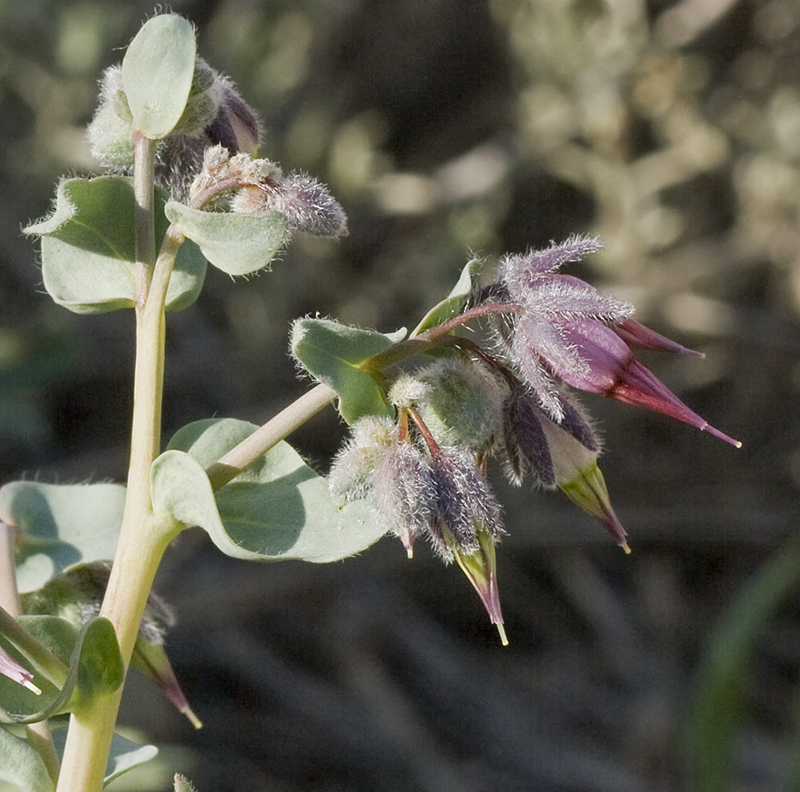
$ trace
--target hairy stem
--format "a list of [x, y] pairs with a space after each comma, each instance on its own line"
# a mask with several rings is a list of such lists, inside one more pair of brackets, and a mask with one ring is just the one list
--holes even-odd
[[[154, 143], [135, 133], [136, 158], [134, 168], [136, 262], [136, 352], [130, 462], [125, 506], [117, 550], [101, 612], [114, 626], [125, 666], [129, 664], [148, 596], [160, 561], [170, 537], [153, 518], [150, 490], [150, 468], [160, 448], [165, 332], [164, 306], [169, 278], [182, 237], [176, 231], [166, 236], [160, 257], [156, 260], [154, 212]], [[97, 697], [71, 716], [58, 792], [101, 792], [122, 691], [121, 687], [113, 693]]]

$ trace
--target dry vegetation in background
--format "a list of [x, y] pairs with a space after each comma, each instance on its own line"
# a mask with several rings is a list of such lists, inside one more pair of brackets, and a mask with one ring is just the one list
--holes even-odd
[[[690, 788], [680, 744], [687, 703], [715, 626], [768, 556], [797, 529], [800, 500], [800, 216], [800, 5], [794, 0], [269, 0], [176, 0], [170, 7], [198, 24], [200, 52], [235, 81], [266, 122], [265, 155], [326, 180], [350, 215], [350, 236], [340, 243], [300, 240], [269, 273], [244, 285], [213, 271], [199, 305], [174, 318], [169, 335], [165, 430], [214, 414], [262, 421], [303, 387], [285, 353], [289, 319], [314, 312], [385, 331], [411, 325], [450, 287], [471, 250], [489, 258], [588, 230], [607, 245], [579, 274], [638, 306], [640, 320], [706, 354], [706, 359], [648, 360], [661, 379], [710, 422], [746, 443], [741, 452], [660, 416], [585, 398], [605, 432], [605, 477], [634, 552], [627, 558], [590, 520], [557, 495], [526, 489], [502, 492], [510, 537], [499, 547], [500, 583], [511, 646], [504, 650], [463, 578], [421, 553], [409, 564], [400, 545], [386, 540], [360, 558], [332, 566], [245, 566], [212, 553], [201, 535], [185, 537], [168, 557], [159, 588], [181, 617], [169, 653], [205, 728], [197, 734], [143, 685], [129, 697], [126, 720], [153, 741], [173, 744], [168, 756], [205, 792], [240, 790], [327, 792], [678, 792]], [[0, 469], [4, 481], [24, 474], [45, 480], [122, 479], [125, 470], [132, 317], [74, 317], [48, 303], [20, 224], [45, 213], [58, 174], [93, 170], [81, 133], [93, 110], [96, 80], [153, 8], [148, 3], [33, 0], [0, 4]], [[797, 750], [793, 705], [800, 652], [800, 595], [795, 585], [755, 635], [749, 674], [735, 680], [746, 716], [731, 743], [730, 790], [778, 790]], [[305, 455], [323, 467], [341, 437], [342, 427], [331, 410], [295, 438]]]

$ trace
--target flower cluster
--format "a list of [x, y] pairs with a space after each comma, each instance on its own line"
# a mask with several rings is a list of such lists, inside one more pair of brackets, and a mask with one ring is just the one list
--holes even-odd
[[[595, 238], [580, 235], [546, 249], [503, 258], [496, 281], [479, 292], [460, 316], [421, 333], [414, 341], [429, 351], [436, 350], [436, 361], [413, 372], [399, 374], [387, 395], [397, 414], [396, 420], [366, 416], [355, 423], [351, 437], [334, 462], [328, 479], [332, 493], [347, 500], [366, 499], [378, 520], [402, 541], [410, 557], [414, 540], [423, 535], [445, 562], [457, 561], [475, 587], [505, 643], [498, 593], [494, 546], [503, 533], [500, 509], [484, 475], [489, 458], [499, 458], [511, 483], [520, 484], [526, 476], [546, 488], [557, 488], [598, 521], [627, 553], [626, 533], [613, 510], [598, 460], [602, 448], [596, 431], [569, 388], [602, 395], [657, 411], [702, 429], [738, 447], [742, 444], [717, 430], [690, 409], [634, 357], [634, 350], [644, 349], [697, 354], [634, 321], [632, 304], [601, 295], [596, 289], [578, 278], [556, 272], [561, 266], [596, 251], [601, 246]], [[461, 323], [489, 316], [491, 331], [486, 345], [452, 333]]]
[[[229, 199], [231, 211], [250, 214], [277, 211], [285, 215], [289, 229], [319, 236], [341, 237], [347, 234], [346, 214], [325, 186], [306, 174], [294, 172], [286, 174], [272, 161], [255, 158], [262, 136], [261, 125], [256, 113], [242, 98], [231, 81], [212, 68], [201, 58], [197, 58], [190, 92], [183, 115], [171, 133], [158, 143], [155, 173], [157, 181], [177, 199], [192, 198], [203, 192], [212, 198], [222, 195]], [[105, 71], [101, 84], [101, 101], [87, 132], [92, 155], [109, 171], [126, 171], [132, 167], [134, 160], [133, 120], [124, 89], [121, 66], [115, 65]]]

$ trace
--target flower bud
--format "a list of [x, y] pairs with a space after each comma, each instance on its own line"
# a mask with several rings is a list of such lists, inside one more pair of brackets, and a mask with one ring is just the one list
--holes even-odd
[[133, 120], [123, 88], [121, 67], [117, 65], [107, 68], [103, 75], [100, 86], [100, 102], [93, 118], [87, 129], [87, 136], [92, 156], [105, 167], [114, 170], [124, 170], [134, 163]]
[[444, 358], [418, 372], [416, 376], [430, 387], [419, 407], [420, 414], [439, 444], [466, 448], [479, 456], [488, 453], [495, 444], [501, 429], [502, 406], [504, 394], [500, 383], [479, 363], [459, 357], [453, 358]]
[[496, 565], [495, 538], [487, 531], [481, 528], [477, 532], [478, 548], [473, 554], [464, 554], [455, 542], [451, 547], [452, 552], [458, 564], [478, 594], [489, 616], [492, 623], [496, 625], [503, 645], [507, 645], [508, 641], [505, 631], [499, 596]]
[[391, 448], [396, 442], [396, 427], [390, 419], [371, 416], [367, 416], [358, 420], [353, 427], [351, 437], [336, 456], [328, 475], [329, 490], [333, 496], [349, 501], [358, 500], [367, 497], [373, 487], [375, 474], [386, 458]]
[[553, 465], [555, 484], [577, 505], [600, 522], [609, 533], [626, 552], [630, 552], [627, 542], [627, 535], [612, 507], [604, 478], [597, 463], [598, 455], [597, 450], [591, 450], [545, 416], [541, 417], [541, 425], [547, 439]]
[[374, 485], [368, 500], [381, 519], [402, 542], [410, 559], [412, 557], [414, 538], [428, 531], [435, 503], [435, 491], [429, 462], [423, 457], [418, 448], [409, 442], [400, 442], [388, 453], [374, 477]]
[[496, 539], [503, 533], [499, 506], [482, 473], [468, 455], [453, 449], [440, 449], [432, 458], [431, 469], [436, 495], [436, 504], [430, 529], [430, 535], [434, 548], [443, 560], [449, 562], [453, 560], [453, 542], [464, 555], [472, 555], [479, 550], [478, 531], [483, 529]]

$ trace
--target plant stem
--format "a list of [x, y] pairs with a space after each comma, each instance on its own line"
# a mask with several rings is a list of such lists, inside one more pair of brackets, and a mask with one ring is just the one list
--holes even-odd
[[133, 183], [135, 203], [134, 215], [135, 227], [135, 256], [136, 307], [143, 306], [147, 300], [155, 259], [154, 193], [153, 180], [155, 157], [155, 141], [148, 139], [135, 129], [134, 133], [135, 161]]
[[208, 468], [207, 473], [213, 489], [218, 489], [227, 483], [259, 457], [307, 421], [335, 398], [336, 392], [327, 385], [319, 384], [283, 410]]
[[[171, 271], [182, 236], [174, 232], [165, 239], [161, 256], [156, 260], [154, 221], [154, 143], [135, 132], [134, 190], [136, 202], [136, 307], [136, 352], [130, 462], [126, 500], [117, 550], [101, 612], [114, 625], [123, 662], [128, 667], [148, 597], [159, 563], [171, 535], [164, 532], [153, 516], [150, 489], [150, 468], [160, 448], [165, 329], [164, 304]], [[71, 716], [58, 792], [101, 792], [122, 691], [121, 687], [115, 692], [95, 698]]]

